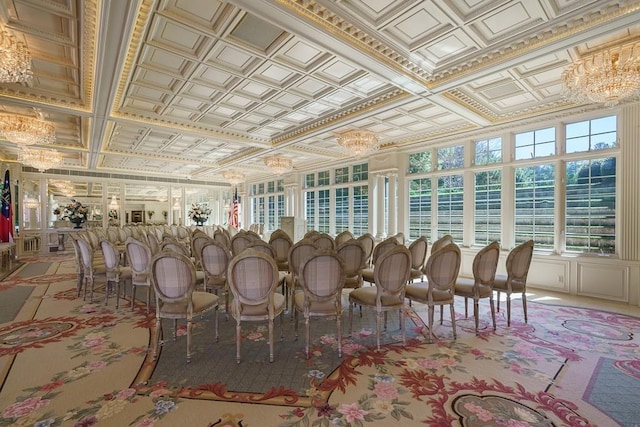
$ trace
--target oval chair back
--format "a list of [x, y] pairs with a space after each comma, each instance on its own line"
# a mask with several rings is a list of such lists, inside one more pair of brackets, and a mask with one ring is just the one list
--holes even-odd
[[344, 287], [353, 289], [361, 287], [363, 283], [362, 272], [366, 263], [366, 254], [361, 242], [355, 239], [351, 239], [340, 244], [337, 249], [338, 255], [342, 258], [344, 266], [345, 282]]
[[217, 314], [218, 302], [218, 296], [205, 292], [195, 292], [196, 280], [196, 271], [193, 263], [190, 258], [181, 254], [167, 251], [158, 253], [152, 260], [150, 266], [150, 273], [156, 297], [156, 331], [153, 349], [153, 357], [156, 358], [162, 327], [161, 318], [174, 319], [174, 339], [176, 335], [177, 319], [187, 319], [187, 364], [191, 359], [191, 344], [192, 322], [193, 317], [212, 309], [216, 309], [215, 322], [215, 339], [218, 340], [218, 318]]
[[266, 254], [253, 249], [247, 249], [232, 259], [228, 267], [227, 278], [229, 288], [234, 298], [230, 307], [230, 314], [236, 321], [236, 363], [240, 363], [241, 321], [267, 321], [269, 334], [269, 360], [273, 362], [273, 321], [276, 316], [281, 316], [284, 311], [285, 305], [284, 296], [275, 292], [278, 282], [278, 269], [274, 259]]
[[303, 292], [294, 293], [294, 306], [296, 339], [298, 328], [298, 312], [303, 313], [305, 320], [306, 335], [305, 352], [308, 359], [309, 356], [310, 326], [309, 317], [336, 317], [338, 356], [341, 357], [342, 353], [341, 341], [342, 337], [341, 327], [342, 307], [342, 291], [345, 279], [343, 261], [336, 251], [323, 249], [318, 249], [303, 264], [300, 268], [300, 281]]

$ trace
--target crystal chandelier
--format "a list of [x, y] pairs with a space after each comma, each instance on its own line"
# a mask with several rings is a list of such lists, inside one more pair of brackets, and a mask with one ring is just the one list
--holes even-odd
[[564, 69], [561, 77], [565, 90], [565, 95], [568, 99], [580, 102], [586, 102], [603, 103], [607, 106], [613, 106], [623, 99], [640, 94], [640, 42], [612, 48], [578, 60]]
[[67, 197], [72, 197], [74, 194], [74, 189], [73, 184], [67, 181], [51, 181], [52, 184], [58, 192]]
[[287, 158], [281, 157], [277, 157], [268, 157], [264, 159], [265, 165], [271, 169], [276, 175], [281, 175], [292, 170], [293, 169], [292, 160]]
[[23, 147], [18, 156], [18, 161], [27, 166], [35, 168], [42, 172], [46, 170], [60, 166], [63, 161], [62, 155], [55, 150], [37, 149]]
[[227, 170], [229, 171], [224, 171], [223, 170], [222, 175], [230, 184], [235, 185], [239, 184], [243, 182], [245, 178], [245, 175], [239, 172], [231, 170]]
[[55, 127], [50, 123], [44, 120], [41, 113], [36, 111], [38, 118], [6, 114], [0, 114], [0, 132], [8, 141], [22, 145], [48, 144], [55, 141]]
[[3, 28], [0, 31], [0, 83], [26, 82], [32, 75], [31, 68], [31, 60], [29, 52], [25, 44], [17, 40], [16, 36]]
[[351, 155], [357, 157], [368, 155], [376, 151], [379, 147], [379, 141], [377, 136], [373, 132], [358, 130], [341, 133], [337, 138], [339, 144]]

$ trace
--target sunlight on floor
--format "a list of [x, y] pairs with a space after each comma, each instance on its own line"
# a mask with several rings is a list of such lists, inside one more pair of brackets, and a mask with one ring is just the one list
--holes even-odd
[[[532, 292], [527, 292], [527, 301], [544, 303], [549, 304], [563, 305], [604, 310], [617, 313], [640, 317], [640, 307], [627, 304], [622, 302], [610, 301], [602, 299], [585, 297], [554, 292], [538, 289], [532, 289], [528, 286], [527, 290]], [[513, 299], [521, 297], [513, 295]]]

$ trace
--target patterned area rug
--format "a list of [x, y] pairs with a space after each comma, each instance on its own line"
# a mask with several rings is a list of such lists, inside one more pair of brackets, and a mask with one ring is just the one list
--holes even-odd
[[[214, 312], [194, 321], [192, 336], [192, 361], [186, 364], [186, 324], [179, 323], [176, 342], [172, 340], [173, 322], [169, 320], [163, 321], [164, 344], [155, 364], [151, 354], [135, 383], [142, 384], [166, 383], [180, 389], [180, 396], [206, 399], [277, 404], [287, 404], [295, 395], [295, 405], [312, 406], [312, 401], [308, 394], [312, 389], [314, 394], [322, 392], [326, 401], [347, 364], [359, 351], [376, 346], [375, 331], [375, 312], [365, 308], [360, 316], [358, 310], [353, 311], [353, 336], [344, 336], [342, 342], [344, 358], [337, 355], [336, 318], [311, 318], [310, 358], [304, 353], [305, 331], [304, 318], [299, 314], [299, 339], [295, 339], [295, 320], [288, 312], [274, 322], [274, 362], [269, 362], [268, 349], [268, 330], [265, 322], [242, 322], [241, 363], [236, 363], [235, 320], [231, 318], [226, 322], [224, 312], [219, 315], [219, 342], [214, 342]], [[387, 330], [382, 333], [381, 344], [401, 343], [401, 333], [398, 316], [393, 313], [388, 316]], [[411, 344], [421, 332], [424, 326], [419, 317], [409, 310], [405, 322], [407, 340]], [[343, 333], [348, 335], [349, 327], [348, 308], [344, 309], [341, 319]], [[343, 306], [348, 307], [348, 295], [344, 294]], [[148, 390], [140, 387], [140, 391], [144, 393]]]
[[[438, 339], [430, 345], [416, 329], [406, 348], [391, 340], [378, 352], [371, 338], [372, 329], [363, 324], [364, 337], [345, 337], [345, 345], [357, 339], [362, 346], [346, 352], [337, 368], [318, 369], [311, 361], [306, 374], [310, 380], [304, 391], [295, 388], [279, 393], [282, 378], [273, 378], [275, 394], [281, 393], [279, 401], [264, 399], [265, 393], [249, 393], [235, 398], [225, 382], [207, 379], [196, 385], [178, 380], [139, 381], [144, 370], [154, 370], [147, 352], [154, 320], [139, 304], [132, 312], [127, 302], [115, 310], [113, 297], [105, 307], [99, 295], [93, 305], [76, 298], [73, 261], [56, 259], [59, 265], [54, 274], [25, 281], [12, 275], [8, 279], [11, 286], [36, 286], [36, 290], [16, 320], [0, 324], [0, 371], [3, 375], [0, 393], [0, 425], [73, 426], [164, 426], [387, 426], [391, 424], [443, 426], [633, 426], [640, 422], [637, 392], [640, 388], [640, 342], [634, 332], [640, 330], [640, 319], [601, 311], [530, 303], [528, 324], [523, 323], [519, 301], [514, 301], [512, 325], [508, 329], [504, 312], [499, 312], [496, 332], [487, 326], [490, 319], [487, 305], [481, 304], [481, 332], [474, 334], [472, 319], [464, 319], [462, 306], [457, 307], [458, 339], [453, 341], [449, 319], [434, 329]], [[334, 337], [330, 327], [314, 336], [314, 354], [332, 354]], [[185, 338], [181, 335], [176, 342], [169, 340], [164, 348], [175, 347], [180, 360], [184, 362]], [[217, 360], [201, 347], [197, 347], [192, 362], [200, 359], [214, 365]], [[426, 319], [425, 306], [414, 305], [416, 316]], [[266, 343], [259, 341], [260, 357], [266, 356]], [[304, 333], [298, 342], [292, 341], [291, 347], [302, 349]], [[207, 400], [207, 394], [217, 395], [219, 400]], [[390, 340], [396, 334], [391, 326]]]

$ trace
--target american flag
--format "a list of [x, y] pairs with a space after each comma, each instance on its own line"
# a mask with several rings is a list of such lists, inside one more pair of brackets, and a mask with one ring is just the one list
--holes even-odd
[[0, 241], [5, 242], [13, 242], [13, 217], [10, 182], [10, 175], [9, 170], [6, 170], [5, 175], [4, 184], [2, 188], [2, 202], [0, 218]]
[[239, 228], [239, 206], [237, 188], [235, 190], [232, 207], [229, 213], [229, 225], [230, 225], [236, 228]]

